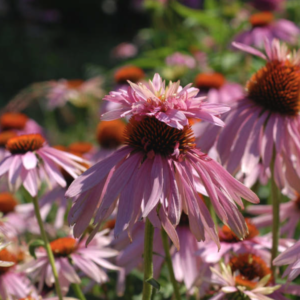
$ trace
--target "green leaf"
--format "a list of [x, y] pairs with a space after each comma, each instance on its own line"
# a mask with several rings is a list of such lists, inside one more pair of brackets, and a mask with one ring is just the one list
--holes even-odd
[[30, 255], [36, 259], [35, 249], [41, 247], [41, 246], [44, 247], [45, 245], [43, 240], [36, 240], [32, 241], [29, 245], [29, 251]]
[[160, 290], [160, 284], [153, 278], [149, 278], [151, 279], [147, 279], [146, 282], [153, 286], [155, 289]]

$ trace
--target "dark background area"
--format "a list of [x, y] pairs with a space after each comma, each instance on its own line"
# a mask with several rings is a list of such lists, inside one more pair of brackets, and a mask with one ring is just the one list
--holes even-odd
[[85, 78], [87, 66], [92, 65], [97, 65], [108, 69], [116, 64], [110, 53], [111, 49], [122, 42], [131, 42], [139, 29], [149, 26], [148, 14], [140, 11], [132, 1], [122, 0], [40, 0], [0, 0], [0, 46], [1, 64], [0, 73], [1, 83], [0, 96], [1, 106], [8, 102], [17, 92], [32, 83], [47, 80], [65, 78]]

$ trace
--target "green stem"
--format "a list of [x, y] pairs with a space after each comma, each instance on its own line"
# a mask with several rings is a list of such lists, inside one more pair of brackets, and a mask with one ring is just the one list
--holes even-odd
[[165, 255], [165, 259], [168, 269], [170, 277], [171, 282], [174, 290], [174, 295], [176, 300], [181, 300], [180, 292], [179, 291], [178, 284], [175, 278], [174, 273], [171, 257], [169, 250], [169, 241], [168, 236], [165, 231], [166, 230], [162, 229], [161, 233], [163, 244]]
[[147, 282], [145, 282], [149, 279], [153, 278], [153, 261], [152, 259], [153, 245], [154, 227], [148, 219], [146, 219], [145, 229], [144, 246], [144, 272], [143, 291], [143, 295], [142, 300], [149, 300], [151, 299], [152, 289], [153, 289], [152, 285]]
[[86, 298], [81, 289], [79, 284], [74, 284], [73, 282], [72, 287], [72, 288], [74, 292], [78, 298], [78, 299], [82, 300], [86, 300]]
[[275, 281], [276, 277], [276, 266], [273, 265], [273, 260], [277, 257], [278, 251], [279, 238], [280, 222], [280, 218], [279, 214], [280, 210], [280, 194], [275, 181], [274, 174], [274, 158], [271, 167], [271, 196], [273, 208], [273, 210], [272, 235], [273, 240], [272, 243], [271, 263], [274, 279]]
[[37, 197], [33, 197], [33, 201], [35, 213], [39, 226], [42, 238], [44, 242], [44, 246], [46, 250], [49, 261], [51, 266], [55, 281], [55, 286], [57, 295], [59, 299], [59, 300], [63, 299], [59, 282], [58, 277], [58, 275], [55, 264], [55, 261], [51, 247], [46, 234], [41, 216], [39, 208], [38, 201]]
[[204, 199], [207, 206], [209, 208], [210, 214], [215, 225], [217, 228], [218, 224], [217, 217], [213, 206], [211, 201], [209, 197], [204, 196]]

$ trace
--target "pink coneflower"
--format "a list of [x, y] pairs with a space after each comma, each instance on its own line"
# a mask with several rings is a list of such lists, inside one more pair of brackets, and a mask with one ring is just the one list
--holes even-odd
[[196, 76], [194, 83], [196, 87], [200, 89], [200, 96], [207, 96], [207, 101], [210, 103], [220, 103], [225, 104], [241, 98], [244, 94], [244, 90], [239, 84], [228, 82], [222, 74], [218, 73], [201, 73]]
[[[85, 240], [79, 241], [71, 237], [60, 238], [51, 242], [50, 245], [55, 258], [55, 264], [58, 272], [59, 280], [61, 286], [64, 294], [68, 292], [71, 283], [80, 283], [81, 281], [76, 270], [78, 269], [84, 273], [88, 277], [92, 279], [98, 283], [102, 283], [108, 281], [108, 277], [105, 270], [121, 270], [106, 259], [118, 255], [117, 251], [107, 247], [110, 243], [110, 239], [104, 235], [105, 231], [102, 232], [98, 233], [88, 247], [85, 247]], [[37, 259], [29, 262], [23, 265], [22, 269], [32, 277], [35, 281], [39, 282], [39, 290], [41, 291], [45, 282], [48, 287], [54, 286], [54, 279], [48, 258], [48, 257], [44, 248], [38, 248], [36, 252]]]
[[192, 69], [196, 67], [196, 62], [194, 58], [192, 56], [180, 53], [181, 52], [176, 52], [171, 55], [167, 56], [165, 61], [167, 65], [172, 66], [181, 66], [186, 67], [190, 69]]
[[0, 225], [0, 232], [1, 232], [10, 239], [17, 238], [20, 234], [24, 233], [27, 227], [26, 224], [26, 214], [21, 213], [17, 211], [19, 205], [18, 202], [12, 194], [7, 192], [0, 192], [0, 211], [3, 216]]
[[[279, 212], [280, 216], [280, 222], [286, 222], [280, 229], [280, 234], [286, 234], [288, 238], [294, 238], [295, 231], [300, 219], [300, 196], [298, 193], [294, 198], [289, 201], [285, 203], [280, 204], [280, 208]], [[247, 208], [247, 212], [256, 215], [260, 215], [252, 219], [254, 224], [260, 228], [272, 225], [273, 215], [272, 217], [273, 205], [257, 205], [257, 207], [251, 206]]]
[[6, 148], [6, 144], [9, 139], [18, 135], [17, 134], [15, 131], [2, 131], [4, 132], [0, 132], [0, 161], [2, 161], [3, 160], [5, 156], [9, 155], [9, 153]]
[[295, 279], [300, 273], [300, 259], [299, 255], [300, 247], [300, 241], [297, 241], [293, 246], [289, 248], [278, 256], [273, 260], [273, 264], [277, 266], [289, 265], [286, 269], [283, 275], [283, 277], [288, 276], [288, 280], [291, 281]]
[[[243, 240], [237, 237], [235, 233], [227, 226], [225, 225], [219, 229], [220, 248], [219, 252], [213, 241], [208, 241], [201, 245], [200, 246], [200, 251], [198, 251], [203, 260], [209, 263], [217, 263], [223, 258], [226, 262], [232, 253], [239, 254], [247, 252], [257, 255], [264, 258], [267, 262], [270, 258], [270, 254], [269, 250], [272, 246], [272, 237], [269, 235], [259, 236], [259, 231], [250, 219], [246, 219], [247, 229], [248, 227], [248, 232]], [[279, 251], [282, 252], [293, 243], [289, 240], [285, 240], [280, 240]]]
[[102, 98], [103, 92], [101, 88], [102, 80], [100, 77], [96, 77], [85, 81], [78, 79], [72, 80], [68, 80], [62, 79], [58, 81], [51, 81], [47, 83], [48, 87], [48, 92], [46, 96], [48, 102], [47, 104], [49, 109], [55, 109], [53, 108], [64, 106], [68, 102], [80, 107], [88, 105], [90, 97]]
[[72, 176], [75, 177], [85, 169], [87, 169], [80, 164], [85, 161], [77, 156], [49, 147], [46, 143], [44, 138], [39, 134], [29, 134], [15, 137], [9, 139], [6, 145], [7, 149], [10, 153], [0, 164], [0, 176], [7, 174], [9, 183], [14, 189], [18, 189], [22, 184], [33, 197], [36, 197], [41, 182], [41, 178], [49, 178], [62, 186], [66, 186], [66, 182], [60, 172], [58, 165]]
[[[211, 199], [213, 205], [220, 219], [231, 227], [238, 236], [245, 236], [246, 228], [242, 215], [238, 213], [235, 203], [243, 207], [241, 197], [255, 203], [260, 202], [255, 194], [232, 177], [217, 163], [199, 150], [195, 148], [193, 133], [188, 123], [186, 115], [199, 118], [203, 116], [213, 122], [220, 124], [217, 117], [210, 114], [224, 111], [224, 107], [212, 104], [203, 104], [202, 98], [194, 98], [199, 91], [188, 86], [183, 89], [179, 87], [179, 83], [170, 83], [166, 90], [159, 75], [155, 75], [154, 83], [150, 82], [151, 90], [142, 85], [134, 85], [129, 95], [112, 93], [107, 99], [112, 99], [116, 101], [123, 101], [124, 110], [134, 115], [127, 126], [125, 132], [125, 146], [92, 167], [72, 183], [66, 194], [70, 198], [74, 198], [74, 203], [69, 215], [69, 223], [75, 224], [74, 229], [75, 236], [80, 236], [94, 217], [95, 233], [102, 221], [109, 217], [118, 203], [118, 211], [115, 230], [116, 237], [126, 229], [130, 229], [140, 216], [149, 218], [154, 225], [161, 224], [179, 249], [178, 239], [174, 228], [179, 222], [182, 210], [188, 215], [191, 229], [197, 240], [204, 240], [206, 230], [214, 241], [219, 242], [214, 224], [207, 208], [197, 193], [194, 176], [197, 174]], [[123, 115], [120, 111], [107, 113], [115, 119]], [[130, 101], [135, 101], [140, 98], [140, 101], [129, 105]]]
[[119, 147], [124, 144], [124, 131], [127, 125], [121, 120], [114, 120], [110, 121], [100, 121], [97, 127], [96, 136], [100, 149], [95, 154], [92, 160], [97, 162], [107, 157], [115, 151]]
[[[66, 183], [66, 186], [62, 186], [58, 185], [51, 190], [47, 192], [39, 199], [39, 204], [41, 217], [44, 222], [51, 211], [54, 205], [57, 207], [56, 215], [54, 221], [54, 228], [59, 229], [63, 227], [66, 212], [70, 203], [70, 202], [65, 196], [66, 191], [68, 186], [74, 181], [74, 177], [65, 170], [61, 168], [60, 170], [64, 179]], [[93, 156], [94, 148], [92, 144], [85, 142], [77, 142], [69, 145], [69, 147], [60, 146], [60, 145], [53, 147], [56, 149], [81, 157], [87, 158]], [[25, 204], [23, 208], [19, 208], [19, 211], [26, 210], [27, 216], [34, 217], [35, 214], [33, 206], [31, 202], [30, 204]], [[81, 163], [82, 167], [88, 168], [89, 164], [85, 163]]]
[[249, 30], [242, 32], [235, 37], [234, 41], [248, 45], [252, 45], [256, 47], [262, 47], [265, 39], [271, 41], [274, 39], [279, 39], [285, 42], [292, 44], [296, 44], [299, 36], [300, 30], [294, 23], [288, 20], [284, 19], [274, 20], [274, 15], [270, 12], [261, 12], [252, 15], [249, 20], [252, 28]]
[[274, 174], [277, 185], [282, 188], [299, 190], [300, 164], [299, 138], [300, 118], [299, 114], [300, 108], [300, 82], [299, 78], [300, 70], [300, 53], [291, 53], [287, 50], [286, 45], [281, 45], [275, 39], [272, 44], [266, 43], [267, 56], [255, 49], [248, 46], [235, 43], [236, 47], [267, 60], [266, 65], [256, 72], [247, 83], [247, 96], [238, 102], [226, 116], [226, 127], [221, 132], [217, 141], [217, 149], [223, 165], [231, 173], [241, 170], [247, 177], [255, 171], [260, 161], [266, 175], [272, 161], [273, 153], [275, 153], [275, 159]]
[[275, 286], [271, 285], [272, 277], [272, 272], [265, 262], [258, 256], [246, 253], [231, 258], [228, 265], [221, 263], [221, 268], [220, 272], [216, 269], [212, 268], [211, 269], [215, 276], [213, 279], [213, 283], [218, 285], [221, 289], [210, 299], [214, 300], [235, 299], [235, 297], [248, 298], [252, 300], [259, 300], [274, 299], [279, 300], [283, 298], [270, 298], [265, 295], [270, 295], [281, 287], [279, 285]]
[[130, 58], [136, 56], [137, 52], [138, 52], [137, 47], [133, 44], [124, 42], [118, 45], [114, 48], [113, 48], [111, 52], [112, 56], [116, 58], [125, 59]]
[[[1, 260], [0, 258], [0, 267], [4, 269], [6, 267], [10, 267], [14, 265], [15, 263], [14, 259], [13, 258], [11, 262], [9, 259], [10, 258], [5, 257], [4, 260]], [[0, 251], [1, 251], [7, 247], [10, 243], [9, 242], [5, 243], [0, 242]]]
[[[10, 300], [27, 297], [29, 295], [35, 292], [35, 288], [31, 284], [29, 280], [23, 273], [17, 272], [15, 266], [11, 266], [9, 267], [0, 267], [0, 294], [1, 298], [6, 300]], [[12, 253], [6, 249], [2, 249], [0, 252], [0, 261], [3, 261], [17, 263], [18, 260], [16, 255]]]
[[[196, 253], [199, 249], [202, 243], [198, 243], [197, 241], [191, 232], [189, 225], [188, 216], [182, 213], [181, 217], [180, 222], [176, 229], [180, 242], [180, 248], [178, 252], [173, 246], [170, 250], [171, 254], [173, 252], [172, 259], [174, 273], [176, 280], [180, 282], [184, 282], [187, 289], [188, 293], [193, 294], [196, 280], [202, 272], [200, 271], [208, 271], [208, 264], [203, 261]], [[208, 288], [208, 283], [202, 282], [200, 289], [200, 295], [204, 294]]]
[[11, 112], [7, 112], [2, 115], [0, 119], [0, 128], [1, 132], [10, 132], [12, 131], [19, 135], [22, 134], [29, 134], [36, 133], [43, 134], [43, 130], [41, 126], [39, 125], [33, 120], [28, 117], [24, 114], [23, 113]]

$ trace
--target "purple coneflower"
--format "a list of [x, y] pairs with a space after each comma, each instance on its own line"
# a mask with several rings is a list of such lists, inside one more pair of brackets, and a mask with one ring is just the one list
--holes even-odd
[[252, 28], [246, 31], [242, 32], [235, 37], [234, 41], [237, 42], [257, 47], [262, 47], [265, 39], [271, 41], [274, 39], [279, 39], [285, 42], [292, 44], [296, 44], [299, 36], [300, 30], [294, 23], [288, 20], [284, 19], [274, 20], [274, 15], [270, 12], [261, 12], [252, 15], [249, 20]]
[[23, 113], [11, 112], [7, 112], [2, 115], [0, 119], [0, 129], [1, 133], [10, 132], [14, 132], [18, 135], [27, 134], [36, 134], [38, 133], [43, 135], [44, 131], [43, 128], [34, 121], [24, 114]]
[[[121, 270], [106, 259], [118, 255], [117, 251], [107, 247], [111, 241], [109, 238], [104, 235], [107, 232], [103, 231], [94, 236], [96, 237], [87, 248], [85, 245], [85, 240], [79, 241], [71, 237], [66, 237], [57, 239], [51, 242], [50, 245], [55, 258], [55, 264], [58, 272], [59, 280], [61, 286], [64, 294], [68, 291], [71, 283], [75, 283], [77, 284], [81, 282], [76, 270], [77, 269], [81, 270], [85, 275], [98, 283], [102, 283], [108, 281], [108, 277], [105, 270]], [[35, 281], [39, 282], [39, 290], [41, 291], [44, 283], [51, 288], [54, 284], [54, 278], [47, 254], [44, 248], [38, 248], [36, 252], [37, 259], [29, 262], [23, 265], [22, 269], [32, 277]]]
[[247, 176], [254, 172], [259, 175], [256, 171], [257, 165], [261, 162], [265, 174], [270, 174], [270, 165], [274, 160], [274, 175], [277, 185], [282, 188], [299, 190], [300, 166], [300, 147], [299, 143], [300, 137], [300, 118], [299, 114], [300, 108], [300, 82], [299, 78], [300, 70], [300, 52], [290, 53], [285, 44], [281, 45], [275, 39], [272, 44], [266, 43], [267, 56], [253, 48], [242, 44], [234, 43], [236, 47], [265, 59], [267, 64], [256, 72], [247, 83], [247, 94], [245, 98], [237, 102], [232, 109], [226, 116], [226, 127], [221, 132], [217, 141], [217, 148], [222, 163], [231, 174], [240, 170]]
[[196, 76], [195, 80], [195, 86], [200, 89], [199, 96], [207, 96], [207, 101], [210, 103], [215, 103], [228, 104], [228, 103], [241, 98], [244, 94], [244, 90], [243, 87], [236, 83], [232, 83], [227, 81], [223, 75], [215, 72], [216, 73], [201, 73]]
[[47, 105], [49, 109], [55, 109], [53, 108], [64, 106], [68, 101], [75, 105], [80, 107], [88, 105], [90, 97], [94, 97], [99, 98], [103, 96], [103, 92], [100, 87], [102, 83], [102, 78], [97, 77], [84, 81], [79, 79], [69, 80], [62, 79], [58, 81], [53, 81], [47, 82], [47, 86], [48, 90], [46, 97], [48, 101]]
[[275, 286], [271, 284], [272, 280], [272, 272], [265, 262], [258, 256], [247, 253], [232, 257], [227, 265], [221, 263], [221, 271], [214, 268], [210, 268], [214, 274], [213, 283], [219, 286], [221, 288], [210, 300], [220, 300], [240, 298], [242, 299], [247, 297], [252, 300], [258, 300], [275, 299], [279, 300], [283, 298], [270, 298], [265, 295], [270, 295], [281, 287], [278, 285]]
[[[25, 274], [17, 271], [16, 266], [0, 266], [0, 294], [1, 298], [6, 300], [10, 300], [27, 297], [33, 293], [35, 293], [35, 289], [28, 279]], [[0, 252], [0, 261], [9, 262], [13, 262], [15, 265], [18, 261], [17, 256], [13, 253], [6, 249], [2, 249]]]
[[[294, 238], [295, 231], [300, 219], [300, 195], [296, 194], [291, 200], [285, 203], [280, 204], [280, 222], [287, 222], [281, 226], [280, 231], [281, 234], [285, 234], [289, 238]], [[253, 223], [259, 228], [273, 225], [272, 224], [273, 217], [272, 214], [273, 209], [272, 205], [259, 205], [255, 206], [250, 206], [247, 208], [247, 212], [256, 215], [260, 215], [252, 219]]]
[[289, 265], [286, 269], [283, 275], [283, 277], [288, 276], [288, 280], [291, 281], [295, 279], [300, 273], [300, 260], [299, 256], [300, 246], [300, 240], [293, 245], [293, 246], [289, 248], [278, 256], [273, 260], [273, 264], [277, 266]]
[[34, 197], [36, 196], [43, 177], [44, 179], [50, 178], [47, 182], [54, 181], [64, 187], [66, 183], [58, 167], [59, 166], [69, 173], [71, 176], [75, 177], [87, 168], [79, 164], [85, 161], [77, 156], [49, 147], [46, 143], [44, 138], [39, 134], [29, 134], [10, 138], [5, 146], [10, 153], [10, 155], [6, 156], [0, 164], [0, 176], [7, 174], [9, 183], [16, 191], [22, 184], [28, 192]]
[[182, 210], [189, 216], [190, 227], [197, 240], [204, 240], [206, 230], [214, 241], [218, 242], [218, 238], [213, 221], [206, 206], [197, 194], [195, 176], [197, 174], [211, 199], [212, 204], [221, 220], [230, 226], [238, 236], [243, 237], [247, 230], [243, 217], [238, 211], [235, 203], [243, 207], [241, 197], [256, 204], [259, 200], [255, 194], [232, 177], [217, 163], [199, 150], [195, 148], [193, 132], [189, 125], [187, 117], [201, 118], [222, 125], [216, 115], [228, 110], [224, 106], [205, 103], [202, 98], [197, 98], [198, 89], [188, 87], [182, 88], [178, 83], [170, 83], [167, 88], [157, 73], [153, 82], [149, 82], [150, 89], [143, 85], [131, 84], [128, 94], [123, 91], [113, 93], [105, 99], [122, 103], [122, 109], [105, 114], [107, 118], [114, 119], [129, 114], [134, 114], [125, 130], [125, 146], [93, 166], [72, 183], [66, 194], [70, 198], [74, 198], [74, 203], [69, 215], [69, 222], [74, 225], [74, 236], [80, 236], [88, 226], [93, 217], [95, 226], [94, 234], [98, 229], [102, 221], [109, 217], [118, 204], [118, 211], [116, 221], [115, 236], [119, 235], [122, 231], [131, 229], [133, 224], [141, 217], [148, 217], [154, 226], [162, 225], [178, 248], [179, 244], [177, 235], [174, 228], [179, 222]]
[[167, 65], [172, 66], [181, 66], [186, 67], [190, 69], [192, 69], [196, 67], [196, 61], [192, 56], [180, 53], [181, 52], [176, 52], [171, 55], [167, 56], [165, 61]]
[[[272, 235], [259, 236], [259, 231], [250, 219], [245, 219], [248, 228], [248, 232], [243, 240], [239, 239], [229, 227], [225, 225], [219, 229], [220, 248], [219, 252], [213, 241], [208, 241], [200, 245], [200, 251], [198, 251], [203, 260], [209, 263], [216, 263], [223, 259], [227, 262], [231, 253], [240, 254], [249, 252], [250, 253], [257, 255], [261, 257], [266, 261], [270, 260], [270, 250], [272, 246]], [[281, 239], [279, 246], [279, 251], [281, 252], [285, 250], [294, 243], [289, 240]]]
[[112, 49], [111, 54], [113, 57], [121, 59], [127, 59], [136, 56], [138, 51], [137, 47], [133, 44], [124, 42]]

